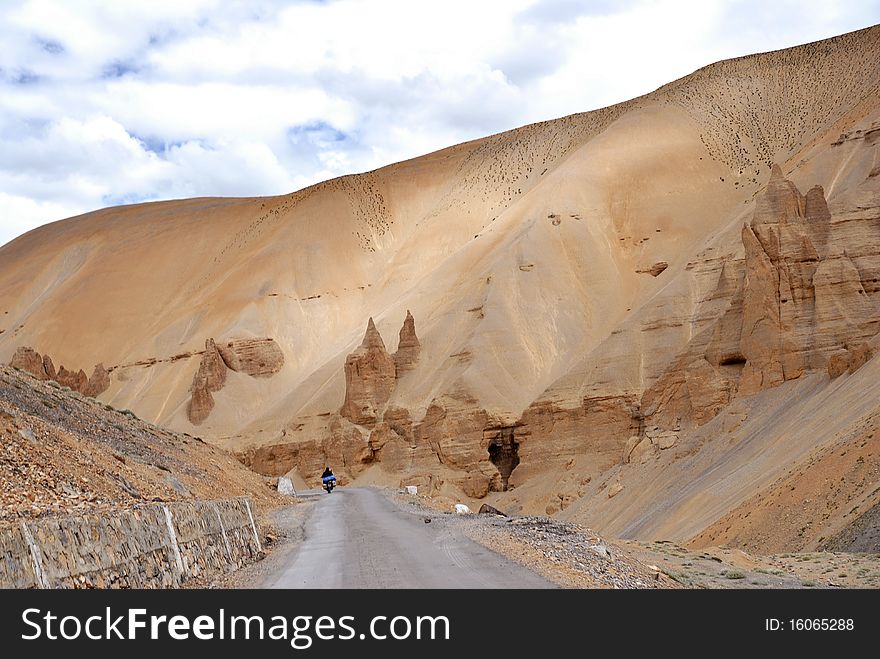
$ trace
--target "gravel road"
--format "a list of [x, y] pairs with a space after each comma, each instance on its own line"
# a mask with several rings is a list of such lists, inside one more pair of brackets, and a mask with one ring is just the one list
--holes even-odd
[[556, 586], [534, 572], [467, 538], [458, 526], [440, 517], [433, 517], [396, 505], [377, 491], [363, 488], [339, 488], [330, 495], [314, 493], [315, 501], [305, 522], [304, 539], [290, 552], [281, 552], [271, 560], [255, 586], [269, 588], [550, 588]]

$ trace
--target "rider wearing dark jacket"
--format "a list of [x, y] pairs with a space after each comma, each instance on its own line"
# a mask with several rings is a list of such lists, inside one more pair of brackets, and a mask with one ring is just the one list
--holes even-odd
[[334, 475], [331, 469], [327, 466], [322, 474], [322, 480], [327, 477], [334, 476]]

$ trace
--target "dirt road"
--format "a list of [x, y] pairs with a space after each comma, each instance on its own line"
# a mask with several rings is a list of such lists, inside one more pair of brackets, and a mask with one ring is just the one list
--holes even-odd
[[293, 550], [276, 556], [259, 586], [270, 588], [550, 588], [556, 586], [535, 573], [487, 549], [465, 537], [440, 516], [435, 518], [396, 505], [377, 491], [360, 488], [339, 488], [331, 494], [315, 494], [316, 501], [305, 523], [304, 540]]

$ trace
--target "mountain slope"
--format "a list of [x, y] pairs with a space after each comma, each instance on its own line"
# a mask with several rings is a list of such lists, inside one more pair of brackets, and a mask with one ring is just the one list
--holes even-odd
[[[280, 198], [198, 199], [108, 209], [42, 227], [0, 249], [0, 360], [10, 361], [19, 347], [28, 345], [73, 370], [104, 364], [111, 380], [101, 398], [150, 420], [234, 448], [255, 469], [276, 475], [296, 466], [310, 479], [330, 460], [346, 475], [413, 481], [430, 488], [539, 510], [567, 508], [576, 498], [590, 510], [594, 487], [636, 453], [651, 459], [676, 444], [685, 445], [720, 412], [745, 396], [762, 396], [773, 386], [825, 370], [827, 359], [870, 335], [876, 316], [880, 107], [880, 28], [875, 27], [812, 44], [713, 64], [650, 94], [613, 107], [519, 128], [371, 172], [332, 180]], [[354, 352], [371, 317], [390, 355], [408, 310], [421, 348], [411, 369], [383, 375], [390, 390], [367, 422], [342, 413], [347, 387], [374, 393], [372, 384], [345, 380], [346, 356]], [[789, 213], [777, 213], [768, 186], [773, 162], [780, 166], [770, 190], [797, 186]], [[795, 315], [780, 312], [780, 276], [800, 295]], [[827, 199], [831, 242], [810, 232]], [[702, 520], [708, 525], [742, 501], [734, 496]], [[560, 492], [556, 474], [570, 463], [577, 476]], [[621, 531], [638, 528], [609, 514], [604, 519]], [[768, 248], [767, 236], [784, 235], [781, 251]], [[818, 282], [807, 242], [823, 263]], [[760, 349], [768, 335], [781, 346], [777, 352]], [[670, 521], [679, 534], [702, 531]], [[803, 342], [818, 331], [821, 344]]]

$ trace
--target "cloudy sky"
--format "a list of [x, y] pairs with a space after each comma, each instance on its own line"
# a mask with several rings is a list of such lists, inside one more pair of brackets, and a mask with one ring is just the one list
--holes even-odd
[[444, 0], [440, 2], [396, 0], [283, 1], [279, 0], [3, 0], [0, 4], [0, 244], [37, 225], [109, 205], [202, 195], [262, 195], [286, 193], [323, 179], [366, 170], [470, 139], [531, 122], [600, 107], [639, 95], [719, 59], [796, 45], [880, 22], [880, 0], [843, 2], [802, 0], [628, 0]]

